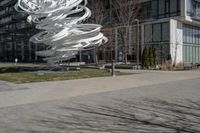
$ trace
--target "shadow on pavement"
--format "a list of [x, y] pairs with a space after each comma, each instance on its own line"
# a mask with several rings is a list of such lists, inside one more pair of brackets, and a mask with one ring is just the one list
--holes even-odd
[[[99, 132], [108, 133], [112, 132], [114, 133], [139, 132], [143, 133], [147, 132], [156, 133], [161, 133], [165, 132], [170, 133], [196, 133], [200, 132], [200, 101], [194, 101], [188, 100], [172, 102], [160, 100], [161, 99], [147, 99], [139, 101], [134, 101], [134, 99], [125, 100], [115, 99], [112, 104], [104, 105], [100, 106], [80, 104], [76, 104], [74, 107], [60, 106], [59, 107], [61, 113], [53, 113], [48, 117], [39, 116], [34, 119], [38, 124], [38, 126], [47, 128], [42, 131], [59, 132], [64, 132], [74, 133], [78, 132], [82, 133]], [[28, 132], [33, 132], [35, 131], [25, 131]], [[40, 132], [39, 130], [35, 132]]]

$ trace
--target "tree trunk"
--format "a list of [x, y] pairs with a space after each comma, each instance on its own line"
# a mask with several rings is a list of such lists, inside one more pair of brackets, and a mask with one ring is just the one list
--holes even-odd
[[124, 56], [125, 60], [124, 59], [125, 63], [126, 65], [128, 63], [127, 54], [126, 52]]

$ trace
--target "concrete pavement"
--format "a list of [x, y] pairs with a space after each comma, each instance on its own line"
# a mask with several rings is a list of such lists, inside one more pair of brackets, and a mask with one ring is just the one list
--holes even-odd
[[0, 92], [0, 108], [5, 107], [20, 105], [41, 102], [50, 101], [63, 99], [91, 94], [120, 90], [130, 88], [140, 87], [170, 82], [191, 79], [200, 78], [200, 74], [199, 71], [187, 71], [173, 72], [151, 71], [130, 71], [134, 74], [132, 75], [127, 76], [111, 77], [95, 78], [89, 79], [81, 79], [77, 80], [59, 81], [49, 82], [35, 83], [21, 84], [20, 86], [23, 88], [28, 88], [30, 89], [12, 91], [8, 91]]
[[5, 91], [10, 91], [22, 89], [26, 89], [27, 88], [23, 88], [23, 86], [12, 83], [4, 81], [1, 81], [0, 79], [0, 92]]
[[118, 77], [99, 78], [79, 80], [53, 82], [39, 83], [23, 84], [31, 89], [27, 90], [19, 90], [6, 92], [2, 92], [0, 97], [5, 103], [1, 102], [0, 115], [0, 133], [83, 133], [131, 133], [156, 132], [160, 133], [195, 132], [200, 132], [200, 107], [199, 103], [200, 99], [200, 80], [199, 73], [194, 71], [189, 71], [187, 72], [141, 72], [138, 74], [128, 76]]

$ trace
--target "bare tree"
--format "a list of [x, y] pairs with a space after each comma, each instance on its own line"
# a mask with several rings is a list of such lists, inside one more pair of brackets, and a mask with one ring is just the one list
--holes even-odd
[[89, 21], [91, 21], [93, 23], [99, 24], [103, 25], [104, 23], [104, 21], [107, 15], [106, 16], [106, 11], [105, 7], [104, 2], [103, 0], [90, 0], [88, 4], [89, 8], [91, 9], [92, 13], [91, 17]]
[[129, 28], [136, 22], [135, 20], [138, 16], [138, 15], [140, 8], [138, 0], [114, 0], [113, 2], [113, 6], [116, 19], [115, 22], [122, 27], [124, 28], [119, 31], [119, 32], [123, 45], [123, 51], [125, 63], [127, 63], [128, 46], [129, 40], [128, 42], [129, 36]]
[[[88, 5], [92, 12], [91, 19], [90, 17], [89, 22], [93, 23], [98, 24], [104, 25], [104, 22], [106, 18], [107, 17], [106, 12], [105, 4], [103, 0], [90, 0], [88, 4]], [[94, 47], [94, 51], [95, 55], [93, 56], [95, 56], [95, 60], [97, 64], [99, 63], [98, 58], [98, 47]]]

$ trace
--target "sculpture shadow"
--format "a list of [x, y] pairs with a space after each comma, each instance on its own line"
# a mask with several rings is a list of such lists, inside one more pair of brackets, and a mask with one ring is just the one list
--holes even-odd
[[187, 100], [181, 101], [181, 100], [174, 102], [166, 101], [158, 99], [147, 99], [139, 101], [135, 101], [134, 99], [125, 100], [115, 99], [113, 103], [108, 105], [95, 105], [77, 104], [73, 107], [61, 106], [59, 108], [61, 113], [53, 113], [47, 117], [35, 117], [34, 121], [37, 121], [38, 126], [45, 127], [50, 131], [54, 132], [65, 131], [71, 133], [77, 132], [86, 133], [94, 132], [113, 133], [126, 133], [133, 132], [146, 133], [144, 132], [153, 133], [196, 133], [200, 132], [200, 102], [198, 101]]

